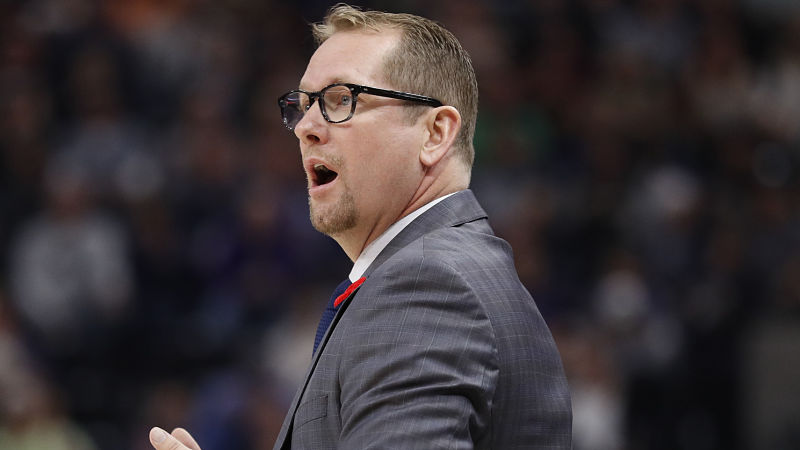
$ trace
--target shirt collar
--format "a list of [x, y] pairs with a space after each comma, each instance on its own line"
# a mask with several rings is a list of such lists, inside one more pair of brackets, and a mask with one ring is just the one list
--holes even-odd
[[355, 262], [348, 278], [353, 282], [361, 278], [367, 269], [387, 245], [406, 227], [418, 217], [441, 201], [454, 194], [453, 193], [440, 197], [422, 206], [396, 222], [389, 227], [376, 239], [365, 247]]

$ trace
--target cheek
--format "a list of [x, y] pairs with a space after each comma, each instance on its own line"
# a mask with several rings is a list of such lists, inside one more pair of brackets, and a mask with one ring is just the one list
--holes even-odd
[[348, 184], [354, 191], [355, 196], [373, 195], [384, 196], [401, 194], [410, 187], [416, 188], [422, 174], [417, 147], [421, 145], [407, 126], [396, 122], [397, 118], [393, 117], [394, 122], [388, 120], [376, 121], [369, 128], [370, 132], [351, 134], [343, 150], [347, 160]]
[[399, 148], [381, 148], [384, 153], [365, 160], [361, 168], [363, 175], [359, 180], [360, 196], [378, 204], [393, 204], [407, 200], [419, 186], [420, 180], [411, 161], [398, 155]]
[[360, 177], [386, 177], [392, 174], [392, 168], [398, 166], [405, 159], [402, 149], [404, 148], [391, 131], [387, 129], [386, 133], [366, 133], [353, 136], [344, 152], [346, 156], [348, 169], [355, 169], [354, 174]]

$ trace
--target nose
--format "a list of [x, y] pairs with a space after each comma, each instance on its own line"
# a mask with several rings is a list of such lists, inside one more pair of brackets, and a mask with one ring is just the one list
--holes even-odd
[[303, 143], [309, 145], [319, 143], [323, 143], [327, 138], [327, 123], [322, 115], [321, 108], [318, 101], [308, 109], [299, 122], [295, 125], [294, 132], [298, 139]]

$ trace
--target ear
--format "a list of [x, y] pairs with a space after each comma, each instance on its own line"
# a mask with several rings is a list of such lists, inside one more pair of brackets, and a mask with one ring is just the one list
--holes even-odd
[[424, 139], [420, 153], [420, 161], [427, 168], [434, 166], [449, 152], [461, 127], [461, 117], [459, 112], [453, 106], [442, 106], [429, 111], [424, 117], [424, 124], [425, 128]]

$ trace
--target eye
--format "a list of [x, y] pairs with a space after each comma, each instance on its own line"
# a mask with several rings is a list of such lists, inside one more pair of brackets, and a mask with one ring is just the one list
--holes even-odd
[[350, 108], [354, 100], [354, 98], [350, 90], [342, 86], [337, 86], [325, 92], [324, 99], [326, 108], [330, 111], [342, 110], [349, 111]]
[[350, 106], [352, 102], [352, 96], [349, 91], [343, 91], [331, 92], [330, 99], [332, 106], [338, 107], [343, 106]]

